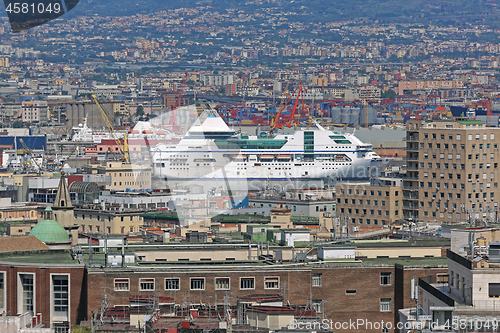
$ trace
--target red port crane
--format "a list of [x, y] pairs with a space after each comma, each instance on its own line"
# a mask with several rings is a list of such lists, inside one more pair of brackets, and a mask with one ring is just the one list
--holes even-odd
[[297, 94], [292, 111], [290, 115], [290, 119], [286, 125], [290, 128], [292, 124], [294, 115], [297, 108], [298, 102], [301, 96], [303, 97], [303, 90], [304, 88], [301, 82], [295, 89], [286, 102], [283, 106], [277, 113], [274, 119], [271, 124], [270, 133], [273, 134], [274, 130], [274, 128], [279, 128], [280, 130], [283, 126], [283, 124], [279, 123], [279, 119], [281, 115], [282, 112], [288, 104], [293, 96], [297, 93]]
[[179, 107], [180, 105], [181, 98], [184, 90], [188, 75], [188, 72], [186, 71], [183, 78], [182, 83], [177, 96], [175, 105], [171, 105], [171, 116], [170, 123], [174, 125], [175, 123], [175, 115], [173, 111]]

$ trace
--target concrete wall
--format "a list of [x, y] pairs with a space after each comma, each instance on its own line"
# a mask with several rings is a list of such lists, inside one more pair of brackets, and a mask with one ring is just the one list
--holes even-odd
[[500, 298], [489, 298], [489, 283], [500, 283], [500, 273], [498, 268], [489, 268], [487, 269], [474, 269], [472, 275], [472, 279], [473, 305], [480, 308], [484, 309], [493, 310], [500, 310]]
[[[450, 293], [457, 297], [467, 304], [471, 304], [471, 296], [472, 286], [473, 280], [472, 271], [461, 265], [452, 260], [448, 260], [449, 281], [449, 285]], [[488, 292], [486, 285], [486, 293]]]
[[350, 258], [354, 259], [355, 257], [355, 247], [350, 247], [346, 248], [342, 247], [334, 248], [324, 248], [320, 247], [319, 249], [318, 247], [318, 259], [323, 260], [345, 258]]
[[422, 247], [418, 248], [404, 247], [387, 247], [383, 248], [356, 248], [356, 257], [362, 257], [373, 258], [382, 257], [397, 258], [401, 256], [416, 257], [423, 257], [427, 256], [440, 257], [442, 256], [441, 247]]
[[[200, 261], [204, 259], [209, 259], [213, 261], [226, 261], [228, 257], [238, 261], [245, 260], [249, 260], [249, 252], [248, 247], [238, 248], [224, 248], [218, 249], [214, 247], [211, 247], [207, 249], [182, 249], [168, 250], [136, 251], [137, 257], [143, 258], [144, 261], [166, 261], [173, 262], [182, 261], [182, 259], [188, 259], [191, 261]], [[282, 250], [283, 260], [290, 260], [292, 257], [292, 248], [284, 248], [280, 247], [279, 249]], [[258, 256], [255, 244], [252, 248], [251, 255], [252, 259], [256, 259]], [[268, 253], [273, 254], [273, 250], [277, 247], [271, 247]], [[267, 255], [267, 248], [264, 247], [263, 252]]]

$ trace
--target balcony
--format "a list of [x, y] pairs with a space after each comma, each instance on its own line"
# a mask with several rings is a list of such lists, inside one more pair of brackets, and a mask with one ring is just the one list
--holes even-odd
[[412, 194], [406, 194], [408, 195], [403, 195], [403, 199], [406, 200], [416, 200], [420, 199], [418, 197], [418, 195]]
[[406, 137], [406, 141], [411, 142], [419, 142], [419, 140], [418, 135], [410, 135]]
[[419, 208], [416, 202], [415, 203], [407, 204], [404, 203], [403, 205], [403, 209], [410, 210], [418, 210]]
[[408, 146], [406, 147], [406, 151], [411, 151], [418, 152], [419, 149], [418, 146], [414, 145], [416, 146]]

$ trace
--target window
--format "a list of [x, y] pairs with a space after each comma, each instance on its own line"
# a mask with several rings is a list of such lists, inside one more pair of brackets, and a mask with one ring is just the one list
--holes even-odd
[[128, 291], [129, 289], [129, 280], [128, 278], [126, 279], [115, 279], [114, 282], [114, 290], [117, 291]]
[[496, 297], [496, 298], [500, 297], [500, 283], [489, 283], [489, 297]]
[[69, 311], [69, 290], [68, 275], [53, 275], [52, 278], [53, 291], [53, 295], [54, 317], [68, 317]]
[[391, 299], [389, 298], [381, 298], [380, 301], [380, 311], [383, 312], [387, 312], [391, 311]]
[[264, 280], [264, 285], [265, 289], [279, 289], [279, 277], [265, 277]]
[[28, 311], [35, 313], [34, 300], [34, 286], [35, 286], [34, 282], [35, 278], [34, 274], [19, 274], [19, 289], [18, 287], [19, 292], [18, 313], [24, 313]]
[[165, 290], [179, 290], [180, 288], [180, 279], [178, 278], [166, 278], [165, 281]]
[[391, 285], [391, 273], [389, 272], [381, 272], [380, 275], [380, 284], [383, 285]]
[[203, 278], [191, 278], [190, 281], [190, 289], [193, 290], [204, 290], [205, 288], [205, 279]]
[[140, 290], [143, 291], [154, 291], [155, 289], [155, 279], [153, 278], [141, 278], [140, 281]]
[[225, 277], [223, 278], [215, 278], [215, 289], [218, 290], [229, 290], [230, 288], [230, 278]]
[[312, 302], [312, 306], [316, 313], [322, 313], [323, 311], [323, 304], [322, 300], [313, 300]]
[[255, 278], [251, 277], [253, 278], [240, 278], [240, 288], [241, 290], [248, 289], [254, 289], [255, 287]]
[[312, 286], [314, 287], [318, 287], [322, 286], [322, 274], [320, 273], [316, 273], [312, 274]]

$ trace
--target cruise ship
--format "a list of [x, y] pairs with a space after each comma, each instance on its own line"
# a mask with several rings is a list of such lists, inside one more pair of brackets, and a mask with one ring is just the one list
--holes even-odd
[[[365, 144], [352, 134], [333, 132], [316, 124], [314, 128], [304, 128], [289, 134], [283, 133], [271, 135], [267, 132], [251, 136], [238, 134], [228, 126], [215, 110], [205, 110], [178, 143], [174, 145], [160, 143], [151, 150], [153, 174], [159, 181], [164, 181], [170, 187], [188, 182], [192, 184], [202, 184], [205, 180], [214, 185], [219, 182], [238, 181], [246, 182], [247, 189], [262, 189], [270, 181], [287, 188], [302, 188], [313, 183], [315, 187], [323, 187], [325, 183], [341, 179], [366, 179], [380, 172], [383, 162], [380, 156], [373, 152], [371, 144]], [[241, 186], [233, 184], [232, 188]]]
[[[108, 131], [102, 130], [94, 130], [87, 126], [87, 117], [84, 118], [84, 123], [72, 128], [73, 132], [72, 141], [76, 142], [93, 143], [101, 143], [102, 140], [113, 139], [112, 135]], [[126, 132], [120, 131], [116, 131], [117, 137], [121, 140]]]

